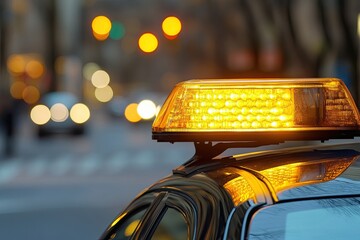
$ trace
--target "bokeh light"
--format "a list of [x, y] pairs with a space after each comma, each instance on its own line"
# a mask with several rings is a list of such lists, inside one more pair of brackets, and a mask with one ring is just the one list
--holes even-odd
[[14, 54], [9, 57], [7, 61], [7, 66], [10, 73], [14, 75], [19, 75], [24, 73], [25, 71], [26, 62], [24, 56], [18, 54]]
[[140, 117], [143, 119], [147, 120], [153, 118], [156, 114], [157, 108], [155, 104], [155, 103], [150, 100], [144, 100], [140, 102], [137, 108], [137, 111]]
[[158, 45], [158, 41], [155, 35], [154, 35], [150, 33], [144, 33], [139, 39], [138, 43], [139, 47], [143, 52], [148, 53], [154, 52], [157, 49]]
[[83, 68], [83, 77], [86, 79], [91, 81], [92, 75], [98, 70], [100, 70], [100, 68], [98, 64], [91, 62], [87, 63], [86, 63]]
[[103, 88], [99, 88], [95, 89], [95, 96], [98, 101], [103, 102], [109, 102], [113, 97], [113, 91], [111, 87], [109, 86], [107, 86]]
[[122, 24], [118, 22], [112, 22], [112, 26], [110, 32], [110, 38], [114, 40], [118, 40], [124, 37], [125, 33], [125, 29], [123, 25], [124, 24]]
[[97, 40], [102, 41], [106, 40], [109, 36], [109, 33], [101, 35], [102, 34], [98, 34], [94, 32], [93, 31], [93, 35]]
[[25, 70], [29, 77], [33, 79], [37, 79], [41, 77], [44, 73], [44, 67], [42, 63], [40, 61], [36, 60], [30, 60], [30, 61], [26, 63]]
[[162, 29], [166, 37], [170, 38], [171, 39], [175, 38], [180, 32], [182, 27], [181, 22], [178, 18], [174, 16], [170, 16], [165, 19], [162, 24]]
[[12, 84], [10, 88], [10, 93], [13, 98], [18, 99], [22, 99], [23, 95], [23, 92], [26, 87], [26, 84], [22, 81], [16, 81], [13, 83]]
[[71, 108], [70, 113], [70, 118], [76, 123], [80, 124], [84, 123], [89, 120], [90, 116], [90, 111], [88, 107], [84, 104], [80, 103], [77, 103]]
[[93, 19], [92, 24], [93, 36], [98, 40], [103, 41], [107, 39], [109, 37], [110, 31], [112, 27], [111, 21], [105, 16], [98, 16]]
[[51, 115], [51, 119], [56, 122], [64, 122], [69, 116], [69, 112], [67, 108], [64, 104], [60, 103], [55, 103], [50, 109]]
[[43, 105], [38, 105], [33, 108], [32, 109], [30, 113], [30, 117], [33, 122], [38, 125], [43, 125], [47, 123], [50, 119], [51, 118], [51, 114], [49, 109], [47, 106]]
[[105, 16], [98, 16], [94, 18], [92, 22], [92, 28], [93, 32], [99, 35], [105, 35], [109, 34], [109, 33], [111, 29], [111, 21]]
[[34, 86], [28, 86], [23, 90], [22, 95], [22, 97], [25, 102], [29, 104], [33, 104], [37, 102], [39, 100], [40, 96], [40, 91]]
[[99, 88], [103, 88], [107, 86], [108, 85], [110, 81], [110, 77], [109, 75], [106, 71], [102, 70], [96, 70], [98, 71], [94, 72], [91, 78], [91, 81], [94, 86], [94, 87]]
[[124, 114], [126, 119], [130, 122], [135, 123], [140, 121], [141, 120], [141, 116], [139, 115], [137, 111], [138, 105], [137, 103], [130, 103], [125, 109], [125, 110]]

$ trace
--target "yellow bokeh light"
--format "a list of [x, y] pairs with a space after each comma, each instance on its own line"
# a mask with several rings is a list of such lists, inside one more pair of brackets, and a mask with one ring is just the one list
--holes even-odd
[[26, 84], [22, 81], [16, 81], [11, 85], [10, 90], [11, 96], [16, 99], [22, 99], [23, 96], [23, 92], [26, 87]]
[[132, 123], [139, 122], [141, 120], [141, 116], [139, 115], [137, 111], [138, 105], [137, 103], [130, 103], [126, 108], [124, 113], [125, 117], [129, 122], [134, 122]]
[[113, 91], [111, 87], [109, 86], [107, 86], [103, 88], [97, 88], [95, 91], [95, 96], [98, 101], [103, 102], [109, 102], [113, 97]]
[[111, 29], [111, 21], [105, 16], [98, 16], [94, 18], [92, 22], [92, 28], [93, 32], [99, 35], [108, 35]]
[[33, 79], [37, 79], [41, 77], [44, 73], [44, 67], [42, 63], [40, 61], [36, 60], [30, 60], [26, 65], [25, 70], [29, 77]]
[[50, 111], [48, 107], [44, 105], [37, 105], [31, 110], [30, 115], [31, 119], [35, 124], [39, 125], [43, 125], [45, 124], [50, 120], [51, 116], [51, 115]]
[[64, 104], [60, 103], [56, 103], [58, 104], [54, 104], [50, 109], [51, 115], [51, 119], [56, 122], [63, 122], [68, 118], [69, 114], [69, 112], [67, 108]]
[[88, 107], [84, 104], [80, 103], [76, 103], [71, 109], [70, 112], [70, 116], [72, 120], [76, 123], [81, 124], [87, 122], [90, 117], [90, 111]]
[[30, 104], [34, 104], [35, 103], [39, 100], [40, 96], [40, 92], [39, 91], [36, 87], [32, 86], [28, 86], [23, 90], [22, 95], [22, 97], [26, 103]]
[[182, 27], [181, 22], [178, 18], [174, 16], [170, 16], [165, 19], [162, 24], [162, 29], [165, 35], [166, 36], [170, 37], [174, 37], [178, 35], [180, 32]]
[[105, 34], [99, 34], [93, 31], [93, 35], [97, 40], [102, 41], [106, 40], [109, 36], [110, 34], [109, 33]]
[[102, 70], [96, 70], [98, 71], [94, 72], [91, 78], [91, 81], [94, 86], [94, 87], [99, 88], [103, 88], [107, 86], [108, 85], [110, 81], [110, 77], [109, 75], [106, 71]]
[[7, 62], [7, 66], [11, 74], [19, 75], [24, 73], [25, 71], [26, 61], [24, 56], [18, 54], [14, 54], [9, 57]]
[[143, 100], [138, 104], [137, 111], [140, 117], [143, 119], [147, 120], [152, 118], [156, 115], [157, 109], [155, 104], [150, 100]]
[[144, 33], [139, 39], [138, 43], [139, 47], [143, 52], [148, 53], [154, 52], [157, 48], [158, 46], [158, 40], [154, 34], [148, 33]]

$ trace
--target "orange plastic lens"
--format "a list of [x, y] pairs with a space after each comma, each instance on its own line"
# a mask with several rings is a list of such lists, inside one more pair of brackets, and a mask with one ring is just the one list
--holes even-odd
[[256, 80], [215, 80], [189, 81], [178, 84], [167, 99], [153, 125], [153, 132], [218, 132], [229, 131], [234, 132], [248, 131], [289, 130], [317, 129], [321, 128], [331, 129], [340, 127], [345, 128], [359, 128], [359, 113], [349, 92], [343, 83], [338, 79], [330, 79], [292, 79], [272, 80], [268, 79]]

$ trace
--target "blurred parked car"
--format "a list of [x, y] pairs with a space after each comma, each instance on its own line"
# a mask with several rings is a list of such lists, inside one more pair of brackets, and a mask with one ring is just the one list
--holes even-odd
[[38, 136], [41, 137], [51, 134], [60, 133], [65, 133], [79, 135], [85, 133], [85, 123], [89, 120], [90, 116], [90, 111], [88, 107], [84, 104], [79, 102], [78, 98], [72, 94], [67, 92], [54, 92], [46, 95], [42, 98], [41, 103], [35, 106], [31, 111], [31, 118], [34, 123], [38, 125]]

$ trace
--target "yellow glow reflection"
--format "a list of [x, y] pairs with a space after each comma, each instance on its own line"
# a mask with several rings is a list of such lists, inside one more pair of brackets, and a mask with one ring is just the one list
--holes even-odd
[[51, 115], [51, 119], [56, 122], [63, 122], [68, 118], [69, 114], [69, 112], [67, 108], [64, 104], [60, 103], [56, 103], [58, 104], [54, 104], [50, 109]]
[[76, 103], [71, 109], [70, 112], [70, 116], [72, 120], [76, 123], [81, 124], [87, 122], [90, 117], [90, 111], [88, 107], [84, 104], [80, 103]]
[[126, 237], [130, 237], [134, 232], [136, 228], [140, 221], [139, 220], [135, 220], [129, 224], [126, 228], [124, 234]]
[[37, 105], [31, 110], [30, 115], [31, 119], [35, 124], [40, 125], [46, 124], [50, 119], [51, 118], [51, 114], [49, 109], [47, 106], [43, 105]]
[[134, 122], [132, 123], [139, 122], [141, 120], [141, 116], [139, 115], [137, 111], [138, 105], [137, 103], [130, 103], [126, 108], [124, 113], [125, 117], [129, 122]]
[[106, 87], [109, 84], [110, 80], [110, 76], [109, 75], [106, 71], [102, 70], [98, 70], [94, 72], [91, 78], [91, 81], [94, 86], [94, 87], [98, 88], [102, 88]]
[[243, 176], [239, 176], [225, 183], [224, 186], [231, 196], [233, 200], [235, 205], [237, 205], [244, 202], [248, 200], [248, 199], [255, 198], [255, 194], [248, 182]]
[[154, 52], [157, 49], [158, 45], [158, 41], [155, 35], [154, 35], [150, 33], [144, 33], [139, 39], [138, 43], [139, 47], [143, 52], [148, 53]]
[[331, 160], [312, 163], [296, 163], [275, 167], [268, 169], [260, 171], [271, 183], [274, 187], [276, 191], [281, 191], [288, 188], [301, 185], [305, 185], [312, 182], [320, 182], [332, 180], [348, 168], [348, 167], [353, 161], [353, 157], [345, 158], [343, 157], [341, 161]]
[[36, 87], [32, 86], [27, 86], [22, 93], [22, 96], [25, 102], [29, 104], [33, 104], [37, 102], [38, 101], [40, 97], [40, 93], [38, 89]]
[[109, 86], [107, 86], [103, 88], [97, 88], [95, 91], [95, 96], [98, 101], [102, 102], [106, 102], [110, 101], [113, 97], [113, 91], [111, 87]]
[[155, 103], [150, 100], [143, 100], [138, 104], [137, 111], [141, 118], [147, 120], [153, 118], [156, 114], [157, 109]]

